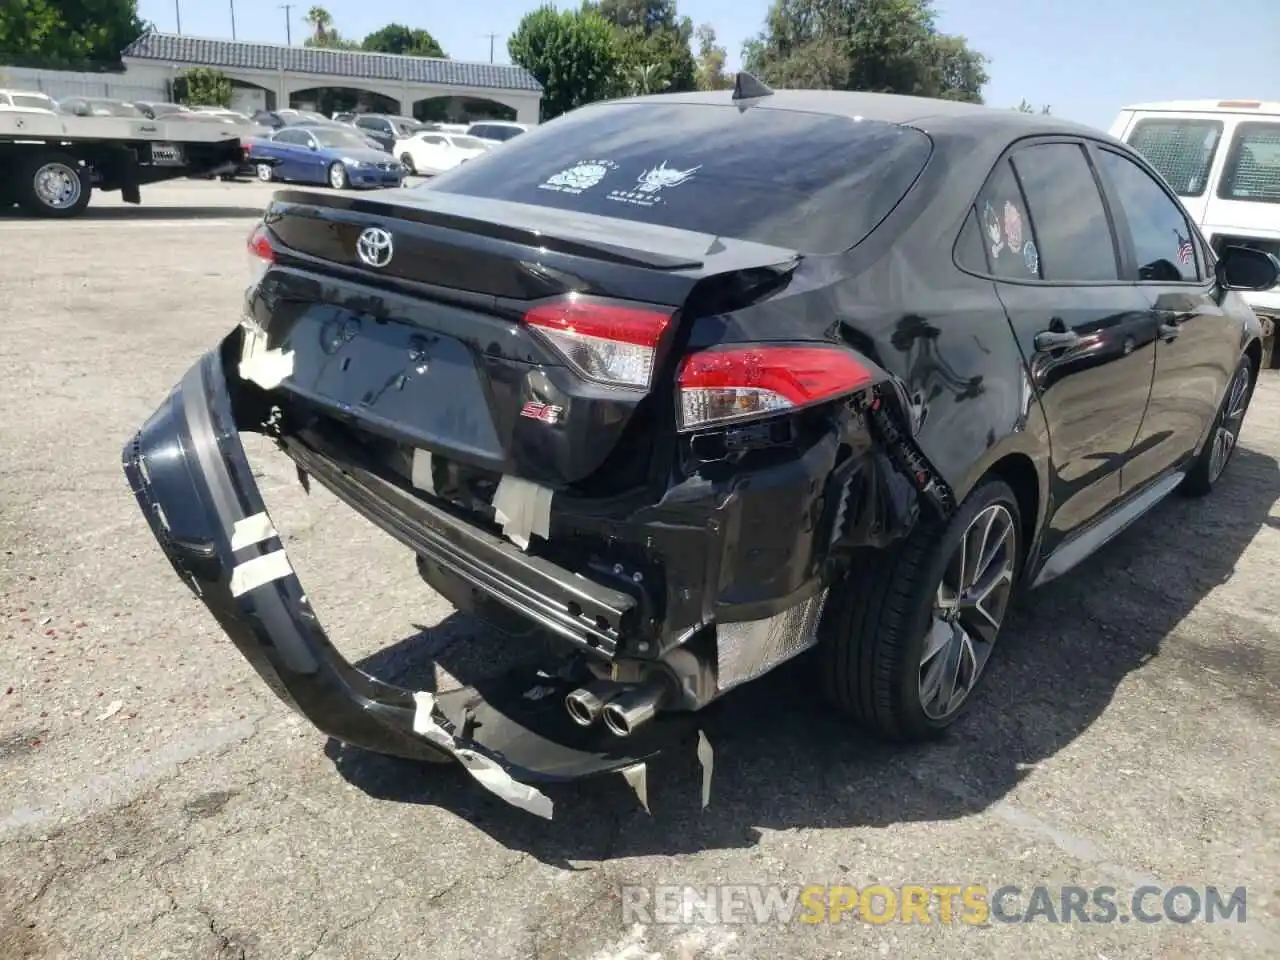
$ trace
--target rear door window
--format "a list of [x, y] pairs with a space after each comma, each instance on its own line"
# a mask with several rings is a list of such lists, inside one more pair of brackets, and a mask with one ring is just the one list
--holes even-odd
[[993, 171], [983, 189], [977, 204], [977, 221], [980, 226], [986, 272], [1005, 279], [1028, 280], [1042, 280], [1039, 250], [1022, 192], [1008, 160], [1002, 160]]
[[888, 123], [777, 109], [740, 110], [732, 105], [649, 103], [594, 105], [577, 110], [511, 140], [482, 164], [465, 164], [419, 188], [590, 213], [781, 246], [804, 253], [825, 254], [849, 249], [869, 234], [910, 189], [930, 156], [933, 142], [919, 130]]
[[1081, 143], [1041, 143], [1020, 148], [1014, 152], [1012, 159], [1034, 226], [1038, 266], [1045, 281], [1074, 282], [1114, 281], [1119, 279], [1118, 262], [1109, 221], [1093, 172]]
[[1203, 195], [1223, 130], [1222, 122], [1212, 120], [1165, 118], [1139, 119], [1126, 141], [1145, 158], [1179, 196], [1191, 198]]
[[1111, 150], [1101, 149], [1097, 153], [1099, 167], [1111, 185], [1123, 210], [1134, 244], [1138, 274], [1140, 281], [1164, 282], [1197, 281], [1199, 277], [1194, 235], [1180, 205], [1145, 171], [1131, 160]]
[[1243, 122], [1238, 126], [1218, 192], [1223, 199], [1271, 203], [1280, 203], [1280, 123]]

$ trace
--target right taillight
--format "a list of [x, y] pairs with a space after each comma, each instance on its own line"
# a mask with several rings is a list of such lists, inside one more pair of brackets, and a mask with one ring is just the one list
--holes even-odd
[[809, 406], [850, 394], [873, 381], [872, 374], [851, 351], [837, 346], [787, 346], [755, 345], [709, 350], [692, 354], [683, 360], [678, 377], [678, 412], [681, 430], [693, 430]]
[[248, 262], [252, 282], [255, 286], [262, 278], [275, 259], [275, 252], [265, 225], [259, 222], [249, 236], [247, 244]]

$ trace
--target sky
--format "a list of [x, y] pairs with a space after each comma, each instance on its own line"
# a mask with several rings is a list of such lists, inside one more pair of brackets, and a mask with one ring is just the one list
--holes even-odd
[[[1014, 106], [1023, 98], [1035, 105], [1050, 105], [1055, 115], [1107, 129], [1122, 105], [1151, 100], [1209, 98], [1280, 99], [1280, 70], [1275, 69], [1280, 47], [1280, 0], [1234, 0], [1215, 15], [1206, 0], [935, 0], [940, 30], [965, 36], [972, 47], [989, 57], [985, 102], [994, 106]], [[489, 61], [492, 33], [494, 62], [509, 63], [505, 43], [522, 18], [540, 0], [473, 0], [466, 4], [436, 0], [328, 0], [324, 2], [341, 34], [357, 39], [393, 21], [429, 30], [453, 59]], [[163, 32], [175, 32], [179, 8], [184, 35], [230, 38], [234, 3], [237, 39], [284, 43], [286, 38], [286, 13], [276, 0], [139, 0], [139, 14]], [[742, 43], [760, 31], [769, 0], [678, 0], [679, 12], [698, 24], [711, 23], [728, 53], [730, 69], [740, 66]], [[297, 0], [289, 13], [295, 44], [306, 34], [302, 18], [312, 3]]]

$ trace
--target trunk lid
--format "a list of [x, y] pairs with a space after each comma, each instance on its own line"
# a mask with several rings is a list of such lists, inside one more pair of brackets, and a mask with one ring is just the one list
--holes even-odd
[[[681, 320], [692, 313], [728, 309], [782, 283], [799, 258], [792, 250], [601, 216], [427, 191], [395, 190], [370, 198], [288, 191], [279, 193], [263, 217], [273, 265], [249, 295], [248, 371], [264, 358], [287, 356], [289, 366], [269, 383], [330, 417], [377, 437], [416, 485], [433, 490], [448, 469], [452, 486], [486, 486], [508, 473], [555, 488], [600, 481], [610, 489], [635, 481], [657, 436], [675, 434], [670, 370], [681, 341]], [[436, 479], [421, 474], [428, 453]]]

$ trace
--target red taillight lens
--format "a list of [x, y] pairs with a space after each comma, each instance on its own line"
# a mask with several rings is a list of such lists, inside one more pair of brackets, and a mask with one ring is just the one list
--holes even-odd
[[872, 374], [851, 351], [836, 346], [781, 346], [757, 345], [695, 352], [683, 361], [678, 378], [680, 429], [690, 430], [804, 407], [846, 395], [872, 382]]
[[247, 246], [250, 274], [253, 284], [259, 282], [275, 259], [275, 252], [264, 224], [260, 223], [255, 226], [248, 239]]
[[573, 294], [564, 298], [532, 308], [524, 315], [525, 322], [538, 331], [582, 377], [599, 383], [637, 388], [648, 388], [651, 384], [657, 348], [672, 316], [672, 310], [644, 305], [630, 304]]

